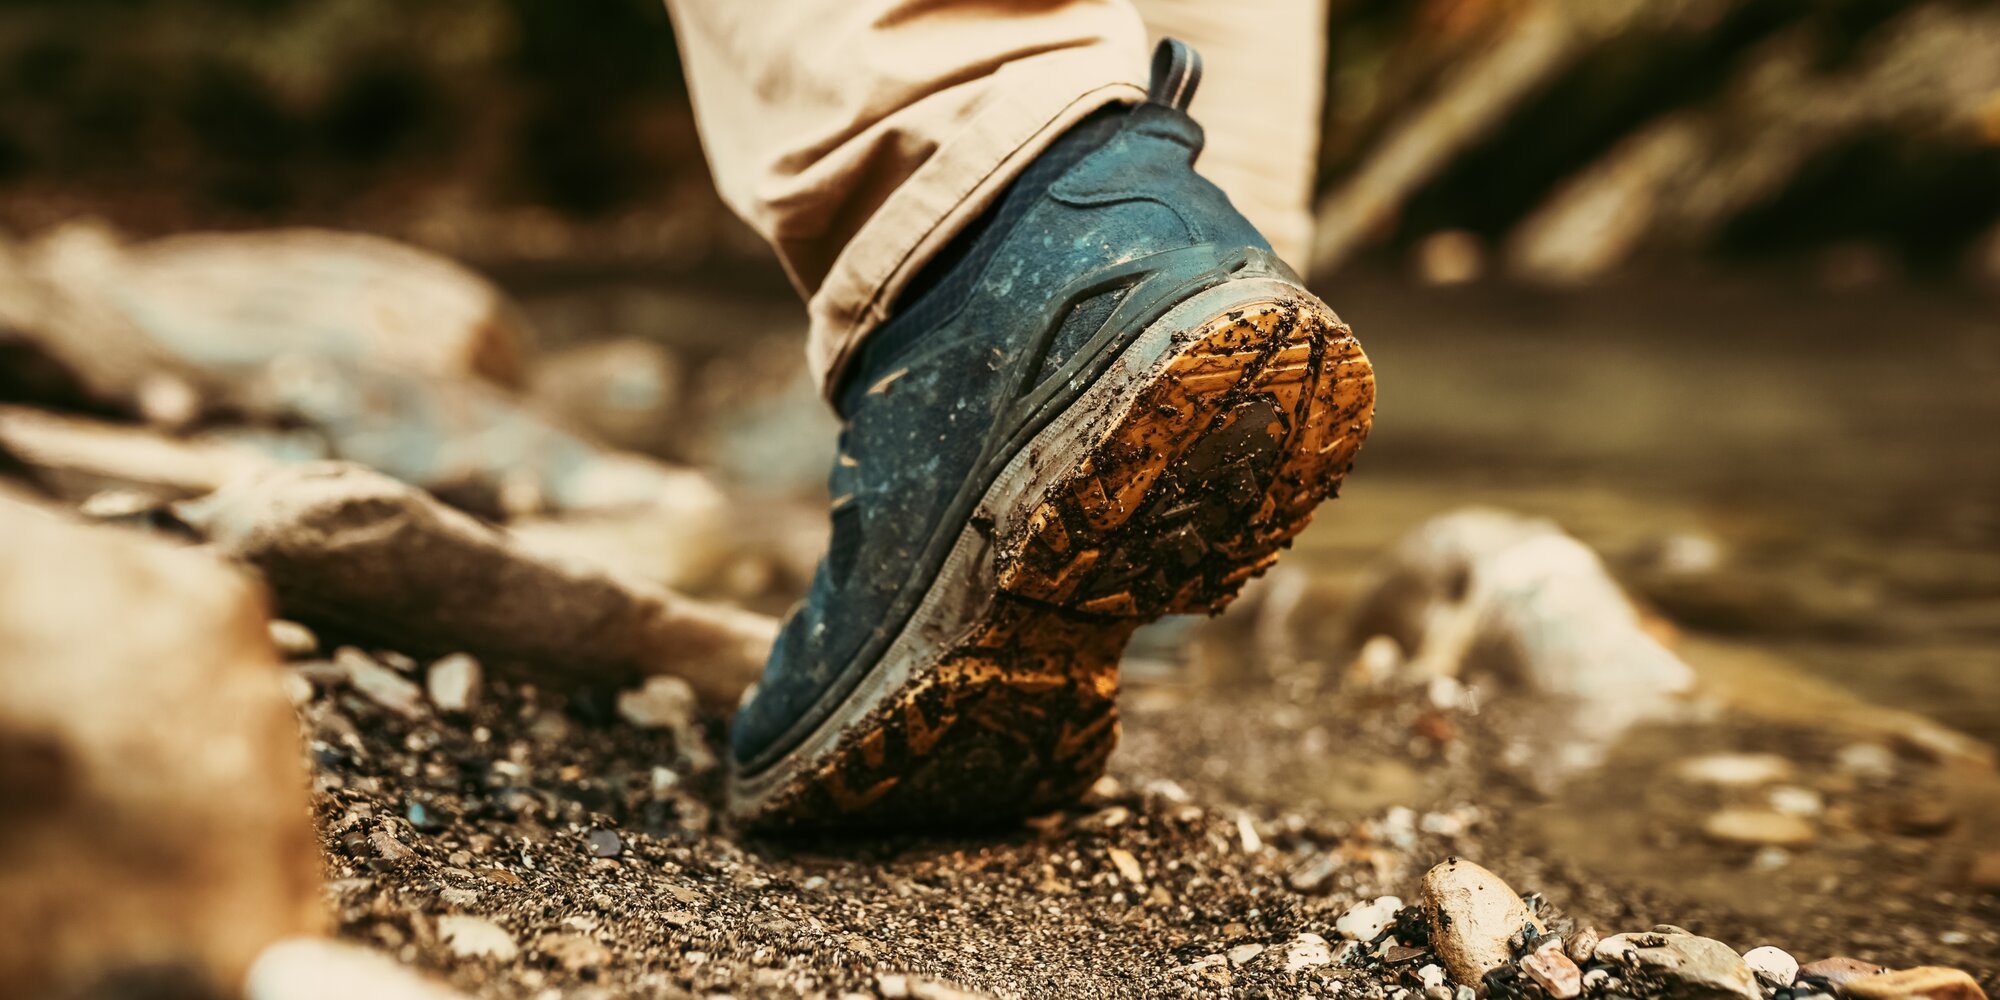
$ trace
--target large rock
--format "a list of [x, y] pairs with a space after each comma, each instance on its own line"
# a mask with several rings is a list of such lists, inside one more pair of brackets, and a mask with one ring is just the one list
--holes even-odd
[[403, 483], [353, 465], [318, 463], [280, 469], [176, 508], [186, 521], [227, 553], [262, 570], [288, 616], [419, 652], [469, 652], [496, 672], [509, 670], [555, 684], [628, 683], [662, 672], [683, 678], [710, 704], [731, 705], [758, 673], [777, 627], [770, 618], [740, 609], [697, 601], [660, 587], [525, 550], [503, 529], [484, 524]]
[[1513, 962], [1510, 940], [1525, 927], [1532, 927], [1539, 934], [1546, 930], [1523, 901], [1500, 877], [1475, 863], [1453, 857], [1431, 869], [1422, 880], [1420, 902], [1431, 929], [1431, 945], [1456, 983], [1478, 988], [1488, 972]]
[[108, 527], [88, 527], [0, 500], [0, 727], [0, 961], [0, 981], [9, 995], [42, 996], [145, 968], [172, 968], [232, 991], [259, 950], [277, 937], [314, 931], [323, 921], [318, 900], [320, 872], [296, 719], [280, 688], [282, 671], [266, 630], [265, 602], [253, 583], [211, 556]]
[[1684, 1000], [1762, 1000], [1763, 992], [1750, 965], [1736, 951], [1723, 942], [1686, 933], [1652, 932], [1614, 935], [1601, 940], [1595, 951], [1596, 959], [1619, 965], [1627, 982], [1640, 989], [1639, 996], [1659, 995]]

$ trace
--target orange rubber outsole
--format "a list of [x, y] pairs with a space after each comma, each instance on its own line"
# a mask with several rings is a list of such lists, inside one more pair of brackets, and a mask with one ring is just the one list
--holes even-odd
[[738, 823], [757, 829], [974, 824], [1031, 814], [1074, 800], [1100, 775], [1118, 737], [1117, 662], [1134, 628], [1164, 614], [1218, 612], [1307, 525], [1317, 504], [1335, 494], [1370, 429], [1374, 400], [1373, 370], [1348, 328], [1319, 300], [1296, 290], [1244, 304], [1175, 334], [1172, 348], [1120, 402], [1080, 424], [1086, 447], [1065, 452], [1071, 463], [1025, 503], [1012, 534], [991, 540], [991, 601], [970, 627], [940, 642], [938, 655], [857, 722], [814, 766], [734, 802]]

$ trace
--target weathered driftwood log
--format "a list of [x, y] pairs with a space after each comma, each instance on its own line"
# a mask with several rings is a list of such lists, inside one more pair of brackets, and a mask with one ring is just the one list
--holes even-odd
[[256, 451], [214, 438], [184, 439], [146, 427], [63, 415], [38, 409], [0, 404], [0, 449], [21, 464], [36, 483], [57, 497], [78, 503], [103, 490], [131, 490], [158, 501], [178, 500], [208, 493], [237, 478], [267, 470], [275, 464]]
[[53, 514], [0, 500], [0, 928], [0, 991], [15, 996], [83, 995], [121, 976], [191, 979], [190, 996], [233, 991], [258, 950], [279, 937], [312, 932], [321, 925], [320, 869], [295, 714], [281, 692], [278, 661], [267, 634], [264, 600], [253, 582], [211, 555], [114, 528], [82, 526]]
[[531, 552], [502, 530], [448, 507], [419, 490], [356, 465], [317, 463], [280, 469], [177, 506], [177, 513], [222, 550], [261, 569], [287, 615], [364, 636], [436, 652], [469, 651], [499, 670], [516, 669], [547, 683], [628, 683], [648, 674], [680, 675], [711, 704], [732, 704], [756, 677], [777, 627], [770, 618], [740, 609], [702, 602], [612, 572]]
[[1674, 111], [1638, 130], [1560, 189], [1508, 237], [1507, 264], [1516, 275], [1550, 284], [1595, 280], [1645, 250], [1691, 251], [1703, 249], [1735, 217], [1779, 192], [1813, 157], [1845, 138], [1875, 127], [1906, 134], [1963, 135], [1969, 142], [1988, 128], [2000, 82], [2000, 8], [1926, 2], [1876, 30], [1860, 56], [1828, 71], [1812, 23], [1782, 32], [1755, 51], [1732, 86], [1707, 105]]

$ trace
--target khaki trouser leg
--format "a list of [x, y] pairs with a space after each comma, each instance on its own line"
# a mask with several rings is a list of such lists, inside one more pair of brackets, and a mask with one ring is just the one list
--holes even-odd
[[[879, 323], [905, 283], [1055, 138], [1100, 106], [1142, 101], [1148, 32], [1131, 0], [783, 0], [669, 0], [704, 147], [722, 198], [772, 244], [809, 306], [811, 369], [829, 386], [864, 335]], [[1201, 165], [1272, 239], [1282, 255], [1302, 254], [1319, 104], [1325, 0], [1145, 0], [1143, 9], [1202, 52], [1211, 70], [1195, 108], [1212, 137]]]
[[1328, 0], [1133, 0], [1153, 40], [1171, 36], [1185, 41], [1203, 56], [1204, 75], [1189, 113], [1204, 126], [1206, 145], [1198, 165], [1200, 173], [1223, 189], [1237, 209], [1263, 233], [1280, 257], [1303, 275], [1309, 269], [1312, 238], [1312, 202], [1323, 108]]

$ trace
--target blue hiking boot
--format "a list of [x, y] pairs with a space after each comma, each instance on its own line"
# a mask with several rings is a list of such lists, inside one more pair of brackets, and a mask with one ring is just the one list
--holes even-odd
[[1200, 71], [1192, 51], [1172, 40], [1160, 45], [1148, 104], [1107, 110], [1072, 129], [1023, 173], [996, 204], [929, 267], [851, 362], [835, 403], [844, 420], [841, 455], [831, 475], [833, 538], [806, 600], [787, 620], [758, 687], [732, 727], [731, 815], [744, 830], [962, 825], [1014, 818], [1076, 799], [1100, 774], [1117, 738], [1117, 661], [1134, 628], [1167, 613], [1216, 612], [1268, 565], [1340, 483], [1371, 424], [1372, 369], [1347, 327], [1280, 260], [1220, 191], [1193, 171], [1203, 132], [1184, 112]]

